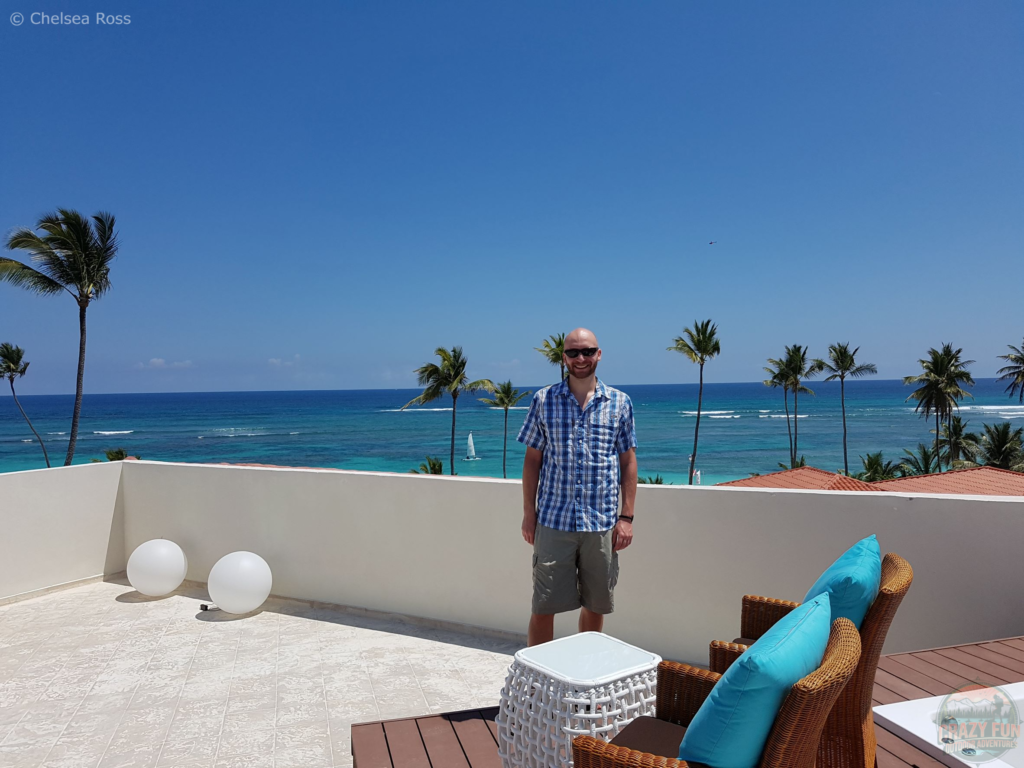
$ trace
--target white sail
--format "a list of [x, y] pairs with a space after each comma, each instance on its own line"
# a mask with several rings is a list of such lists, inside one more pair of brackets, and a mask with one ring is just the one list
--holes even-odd
[[464, 460], [467, 461], [479, 460], [479, 457], [476, 456], [472, 432], [470, 432], [468, 437], [467, 450], [467, 454]]

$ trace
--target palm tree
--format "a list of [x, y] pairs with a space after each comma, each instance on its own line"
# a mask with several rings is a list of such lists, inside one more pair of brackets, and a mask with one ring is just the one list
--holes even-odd
[[997, 356], [1010, 364], [1000, 369], [999, 368], [997, 381], [1008, 381], [1007, 392], [1012, 396], [1019, 393], [1019, 403], [1024, 404], [1024, 340], [1020, 348], [1009, 345], [1010, 353], [1006, 355]]
[[803, 379], [812, 377], [819, 372], [813, 362], [808, 363], [808, 348], [800, 345], [794, 345], [786, 347], [786, 370], [790, 378], [789, 387], [794, 394], [793, 437], [793, 455], [791, 464], [796, 466], [796, 456], [798, 452], [798, 396], [801, 392], [814, 396], [814, 392], [802, 384]]
[[65, 466], [71, 465], [75, 452], [83, 395], [86, 342], [86, 312], [91, 302], [102, 297], [110, 289], [109, 271], [111, 262], [117, 254], [118, 244], [114, 215], [100, 211], [90, 219], [73, 210], [59, 209], [53, 213], [43, 216], [35, 227], [43, 232], [42, 236], [27, 228], [17, 229], [8, 237], [6, 245], [9, 250], [25, 250], [38, 265], [38, 269], [13, 259], [0, 257], [0, 279], [42, 295], [56, 295], [66, 291], [78, 305], [80, 337], [75, 402]]
[[773, 388], [783, 387], [786, 422], [789, 440], [789, 453], [790, 461], [794, 462], [793, 439], [792, 430], [788, 405], [788, 377], [786, 373], [786, 365], [785, 360], [768, 358], [769, 366], [764, 367], [764, 371], [769, 374], [769, 378], [763, 381], [763, 385]]
[[923, 372], [915, 376], [904, 377], [903, 381], [905, 385], [917, 384], [918, 388], [905, 400], [910, 402], [911, 398], [916, 401], [915, 411], [921, 414], [923, 418], [935, 416], [935, 454], [939, 454], [940, 420], [948, 406], [948, 401], [942, 389], [942, 382], [947, 364], [939, 350], [932, 348], [928, 352], [928, 358], [919, 360]]
[[[120, 448], [115, 449], [110, 449], [105, 451], [105, 455], [108, 462], [121, 461], [125, 460], [129, 455], [126, 449]], [[101, 460], [97, 459], [92, 459], [92, 463], [101, 463]], [[142, 458], [137, 455], [133, 457], [136, 459]]]
[[903, 377], [904, 385], [918, 384], [918, 388], [908, 397], [906, 401], [917, 400], [915, 410], [925, 418], [935, 415], [935, 441], [934, 456], [938, 466], [937, 471], [942, 472], [939, 443], [941, 435], [940, 421], [945, 420], [949, 423], [960, 399], [973, 396], [961, 387], [962, 384], [973, 385], [974, 381], [965, 367], [973, 362], [961, 359], [962, 349], [953, 349], [952, 344], [944, 343], [941, 350], [929, 349], [928, 358], [919, 360], [923, 372], [915, 376]]
[[966, 397], [973, 399], [973, 395], [962, 387], [965, 386], [974, 386], [975, 382], [966, 367], [975, 363], [975, 361], [962, 359], [962, 348], [953, 349], [951, 344], [943, 344], [942, 355], [948, 359], [949, 363], [943, 383], [943, 390], [947, 397], [948, 405], [946, 415], [947, 426], [951, 424], [953, 410], [959, 410], [959, 401]]
[[869, 375], [877, 375], [877, 368], [873, 363], [857, 364], [855, 357], [859, 351], [859, 347], [850, 352], [848, 342], [829, 345], [829, 360], [815, 359], [813, 365], [819, 371], [828, 373], [824, 381], [830, 381], [839, 380], [841, 388], [841, 402], [843, 429], [844, 474], [849, 475], [847, 447], [847, 424], [845, 406], [845, 378], [859, 378]]
[[425, 462], [420, 464], [419, 468], [410, 470], [410, 473], [420, 474], [443, 475], [443, 461], [438, 457], [433, 457], [428, 455]]
[[673, 484], [671, 483], [666, 483], [660, 474], [656, 474], [655, 476], [649, 476], [645, 477], [641, 476], [636, 480], [640, 484], [654, 484], [658, 485]]
[[884, 460], [882, 450], [875, 453], [868, 453], [867, 457], [861, 456], [863, 471], [857, 474], [855, 478], [868, 482], [874, 482], [894, 479], [899, 476], [899, 466], [893, 462]]
[[806, 466], [806, 461], [804, 456], [801, 456], [798, 461], [794, 460], [790, 465], [780, 462], [778, 464], [779, 468], [784, 471], [797, 468]]
[[564, 359], [564, 347], [565, 333], [560, 333], [551, 336], [543, 342], [542, 347], [534, 349], [539, 352], [551, 363], [560, 367], [560, 382], [566, 378], [566, 373]]
[[968, 422], [963, 421], [960, 416], [954, 416], [948, 424], [942, 426], [942, 433], [940, 444], [942, 450], [941, 457], [945, 460], [948, 467], [952, 468], [965, 461], [972, 462], [979, 448], [979, 435], [966, 431]]
[[47, 451], [41, 437], [35, 429], [17, 397], [14, 385], [15, 379], [24, 376], [28, 369], [30, 362], [23, 362], [24, 349], [5, 342], [0, 345], [0, 377], [8, 378], [14, 401], [40, 445], [44, 454], [45, 463], [48, 468], [51, 466]]
[[504, 409], [503, 463], [503, 478], [507, 478], [506, 467], [508, 410], [515, 406], [533, 391], [526, 391], [522, 393], [512, 387], [511, 380], [497, 385], [494, 391], [495, 398], [480, 398], [480, 402], [493, 407]]
[[984, 425], [984, 433], [981, 438], [975, 461], [962, 463], [968, 466], [988, 466], [1020, 472], [1024, 472], [1024, 427], [1018, 427], [1015, 431], [1009, 421], [994, 425]]
[[717, 336], [717, 326], [710, 319], [702, 322], [695, 321], [693, 328], [684, 328], [683, 336], [674, 338], [674, 346], [668, 348], [669, 351], [676, 351], [686, 356], [690, 361], [699, 365], [699, 388], [697, 414], [695, 429], [693, 450], [690, 457], [688, 476], [688, 484], [692, 485], [697, 452], [699, 428], [702, 408], [703, 376], [703, 370], [706, 362], [721, 353], [720, 342]]
[[898, 470], [901, 477], [931, 474], [940, 471], [938, 463], [938, 453], [924, 443], [919, 443], [916, 453], [904, 448], [906, 456], [899, 465]]
[[456, 346], [449, 350], [441, 346], [435, 350], [435, 354], [440, 358], [441, 364], [428, 363], [417, 369], [418, 384], [425, 387], [423, 393], [403, 406], [403, 410], [412, 405], [422, 405], [439, 399], [447, 393], [453, 400], [451, 434], [450, 474], [454, 476], [454, 454], [457, 400], [463, 392], [481, 391], [494, 392], [495, 386], [489, 379], [483, 379], [469, 382], [466, 373], [467, 361], [460, 346]]

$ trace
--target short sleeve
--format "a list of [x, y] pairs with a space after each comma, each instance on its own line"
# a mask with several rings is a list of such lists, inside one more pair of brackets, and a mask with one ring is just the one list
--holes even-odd
[[543, 451], [547, 444], [547, 433], [542, 416], [544, 399], [539, 391], [533, 398], [526, 418], [518, 435], [517, 440], [528, 447]]
[[631, 402], [627, 396], [620, 416], [618, 428], [616, 434], [615, 450], [617, 454], [622, 454], [637, 447], [637, 443], [635, 431], [633, 408]]

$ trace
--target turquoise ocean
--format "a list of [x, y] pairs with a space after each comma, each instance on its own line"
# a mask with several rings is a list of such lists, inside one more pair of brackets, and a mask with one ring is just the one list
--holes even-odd
[[[151, 394], [85, 394], [75, 464], [103, 457], [105, 449], [122, 448], [145, 459], [168, 461], [250, 463], [404, 472], [418, 466], [427, 454], [441, 457], [448, 473], [451, 399], [420, 408], [400, 409], [418, 390], [344, 390]], [[789, 457], [782, 394], [758, 383], [706, 384], [697, 465], [705, 485], [776, 470]], [[661, 474], [669, 482], [685, 482], [697, 406], [697, 385], [614, 385], [626, 392], [634, 403], [638, 442], [638, 462], [641, 475]], [[865, 380], [846, 383], [851, 472], [862, 468], [858, 456], [882, 449], [887, 459], [902, 457], [902, 450], [933, 439], [933, 422], [920, 418], [905, 400], [912, 389], [895, 380]], [[460, 397], [457, 410], [456, 473], [466, 476], [501, 477], [503, 413], [483, 405], [471, 394]], [[800, 397], [799, 450], [810, 465], [833, 471], [842, 468], [842, 429], [838, 383], [808, 382], [817, 395]], [[36, 469], [44, 466], [41, 451], [10, 396], [0, 398], [0, 472]], [[73, 404], [73, 396], [18, 396], [45, 441], [54, 467], [64, 463]], [[989, 379], [979, 380], [960, 410], [972, 430], [980, 432], [984, 423], [1009, 422], [1024, 426], [1024, 408], [1004, 392], [1004, 385]], [[515, 439], [525, 416], [527, 399], [521, 408], [509, 411], [508, 477], [520, 477], [524, 449]], [[478, 461], [464, 461], [471, 430]]]

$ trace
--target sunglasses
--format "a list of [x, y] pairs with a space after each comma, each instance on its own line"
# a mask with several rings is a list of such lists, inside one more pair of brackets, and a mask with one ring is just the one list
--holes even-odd
[[565, 356], [571, 359], [575, 359], [581, 354], [587, 358], [593, 357], [598, 352], [598, 348], [592, 347], [593, 348], [573, 349], [568, 349], [564, 350]]

